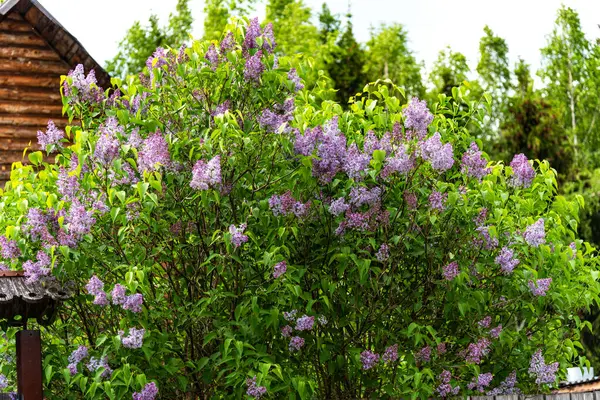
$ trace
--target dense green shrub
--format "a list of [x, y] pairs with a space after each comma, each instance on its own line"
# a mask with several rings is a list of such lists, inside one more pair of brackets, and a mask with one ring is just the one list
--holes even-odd
[[251, 396], [273, 398], [367, 398], [444, 396], [449, 393], [535, 391], [554, 383], [556, 368], [578, 363], [580, 321], [576, 313], [598, 299], [597, 270], [590, 246], [575, 237], [580, 204], [557, 195], [555, 173], [546, 162], [530, 161], [518, 154], [509, 166], [488, 163], [465, 127], [482, 120], [462, 91], [454, 89], [455, 100], [441, 96], [432, 113], [417, 98], [402, 106], [403, 93], [387, 80], [373, 83], [343, 112], [338, 104], [320, 99], [329, 94], [306, 89], [287, 61], [270, 54], [275, 44], [269, 25], [262, 29], [256, 20], [234, 24], [221, 42], [195, 42], [190, 49], [156, 50], [140, 83], [130, 81], [126, 91], [101, 93], [79, 67], [63, 80], [65, 111], [76, 123], [63, 134], [53, 126], [39, 136], [45, 151], [56, 155], [55, 164], [43, 163], [43, 152], [30, 152], [28, 166], [16, 164], [0, 201], [1, 228], [6, 232], [2, 255], [13, 269], [22, 265], [29, 279], [70, 281], [76, 294], [63, 308], [55, 326], [43, 331], [47, 397], [60, 399], [93, 398], [153, 398], [157, 386], [160, 398], [218, 398]]

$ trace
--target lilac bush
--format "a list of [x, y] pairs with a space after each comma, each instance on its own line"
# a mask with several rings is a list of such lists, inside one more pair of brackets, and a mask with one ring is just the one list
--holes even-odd
[[78, 121], [65, 129], [66, 141], [51, 127], [39, 137], [45, 151], [56, 153], [55, 163], [42, 163], [42, 152], [30, 153], [30, 165], [16, 165], [0, 202], [1, 262], [12, 269], [23, 269], [30, 281], [59, 282], [73, 290], [73, 298], [61, 309], [54, 329], [44, 331], [48, 398], [134, 399], [291, 397], [305, 399], [441, 397], [487, 392], [547, 391], [560, 377], [560, 368], [579, 361], [581, 321], [577, 312], [598, 299], [598, 273], [592, 247], [576, 238], [579, 203], [557, 195], [556, 175], [547, 163], [517, 155], [510, 166], [491, 162], [466, 129], [483, 118], [462, 88], [457, 94], [461, 107], [442, 96], [435, 105], [404, 97], [402, 90], [387, 82], [372, 83], [350, 103], [348, 112], [329, 100], [325, 89], [303, 87], [299, 66], [278, 52], [271, 28], [254, 21], [237, 20], [220, 42], [195, 42], [189, 48], [156, 50], [142, 75], [118, 91], [99, 91], [93, 75], [79, 67], [63, 80], [67, 117]]

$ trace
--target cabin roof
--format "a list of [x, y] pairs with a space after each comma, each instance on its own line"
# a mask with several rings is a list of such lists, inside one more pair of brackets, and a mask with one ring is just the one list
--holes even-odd
[[[28, 283], [22, 271], [0, 271], [0, 319], [6, 319], [11, 323], [16, 325], [24, 323], [30, 318], [38, 319], [38, 323], [45, 325], [50, 323], [54, 317], [58, 304], [70, 297], [70, 291], [51, 280]], [[16, 316], [21, 316], [20, 320], [15, 319]]]
[[67, 65], [71, 69], [78, 64], [83, 64], [86, 70], [94, 70], [98, 81], [98, 85], [106, 89], [110, 86], [110, 77], [106, 71], [89, 54], [77, 39], [66, 30], [37, 0], [6, 0], [0, 7], [0, 23], [8, 15], [13, 12], [20, 14], [60, 57]]

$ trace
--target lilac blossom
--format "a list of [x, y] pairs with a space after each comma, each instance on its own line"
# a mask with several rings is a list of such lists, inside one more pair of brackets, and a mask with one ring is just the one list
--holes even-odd
[[542, 279], [538, 279], [535, 283], [531, 280], [528, 281], [528, 286], [534, 296], [546, 296], [546, 293], [549, 289], [550, 285], [552, 282], [552, 278], [544, 278]]
[[[254, 378], [248, 379], [246, 381], [247, 389], [246, 394], [251, 397], [258, 399], [268, 392], [264, 386], [257, 386], [256, 380], [257, 380], [256, 376], [252, 377]], [[138, 399], [133, 399], [136, 400]]]
[[59, 193], [65, 200], [69, 200], [74, 198], [80, 187], [78, 177], [75, 175], [70, 175], [64, 167], [60, 167], [58, 178], [56, 185]]
[[516, 266], [520, 264], [520, 260], [514, 257], [514, 251], [506, 246], [501, 249], [499, 256], [498, 254], [495, 259], [496, 264], [500, 265], [502, 272], [506, 275], [511, 274]]
[[288, 125], [293, 119], [294, 103], [294, 98], [286, 99], [283, 104], [278, 104], [273, 107], [273, 110], [267, 109], [263, 110], [262, 114], [257, 119], [261, 127], [262, 127], [271, 133], [287, 133], [291, 131]]
[[153, 54], [147, 59], [146, 63], [146, 67], [150, 70], [154, 69], [154, 68], [158, 69], [167, 64], [167, 54], [165, 49], [161, 47], [157, 47]]
[[486, 248], [484, 249], [491, 250], [497, 247], [499, 243], [498, 238], [491, 236], [489, 231], [491, 227], [487, 226], [479, 226], [476, 230], [480, 235], [483, 240], [479, 239], [475, 241]]
[[469, 176], [474, 177], [480, 180], [491, 172], [491, 168], [487, 168], [487, 161], [482, 157], [482, 153], [476, 143], [472, 142], [469, 149], [464, 153], [462, 157], [461, 172]]
[[480, 364], [483, 358], [489, 353], [490, 349], [489, 350], [490, 341], [486, 338], [482, 338], [477, 341], [479, 342], [469, 344], [465, 354], [465, 358], [466, 362], [476, 364]]
[[130, 328], [129, 331], [128, 336], [123, 336], [124, 332], [120, 331], [120, 337], [122, 345], [126, 348], [134, 349], [141, 348], [143, 344], [143, 338], [145, 333], [145, 329]]
[[389, 246], [385, 243], [380, 246], [380, 247], [377, 253], [376, 252], [376, 257], [378, 261], [383, 263], [384, 262], [389, 258]]
[[394, 173], [406, 174], [414, 168], [415, 164], [415, 160], [413, 156], [408, 154], [405, 144], [401, 144], [396, 150], [395, 156], [389, 157], [385, 160], [385, 164], [381, 172], [381, 176], [385, 179]]
[[155, 400], [155, 399], [158, 394], [158, 389], [155, 383], [154, 382], [150, 382], [145, 385], [143, 389], [140, 393], [135, 392], [132, 396], [132, 400]]
[[289, 351], [298, 351], [303, 347], [305, 343], [304, 339], [298, 336], [295, 336], [291, 338], [289, 345]]
[[437, 131], [432, 137], [421, 143], [421, 154], [424, 160], [430, 161], [432, 168], [440, 172], [450, 169], [454, 163], [453, 154], [453, 149], [451, 143], [442, 144], [440, 135]]
[[285, 320], [290, 322], [296, 320], [297, 310], [293, 309], [295, 310], [293, 310], [289, 312], [283, 312], [283, 316]]
[[443, 194], [437, 191], [433, 191], [429, 197], [429, 204], [431, 209], [434, 210], [443, 211], [445, 208], [444, 204], [446, 199], [448, 195], [447, 194]]
[[403, 196], [405, 201], [407, 205], [410, 210], [416, 210], [418, 206], [418, 200], [416, 194], [412, 192], [404, 192]]
[[540, 218], [533, 224], [527, 227], [523, 235], [524, 240], [532, 247], [537, 247], [542, 244], [546, 243], [545, 236], [545, 222], [543, 218]]
[[440, 383], [436, 390], [440, 397], [445, 398], [452, 395], [453, 396], [457, 395], [460, 389], [460, 386], [452, 387], [450, 383], [451, 381], [452, 375], [449, 370], [445, 370], [438, 376], [438, 380], [442, 383]]
[[216, 50], [216, 48], [214, 44], [210, 44], [208, 51], [206, 53], [204, 58], [209, 62], [213, 71], [217, 69], [216, 68], [219, 62], [219, 56]]
[[228, 32], [224, 39], [221, 42], [220, 46], [220, 50], [221, 54], [224, 54], [229, 51], [235, 47], [235, 39], [232, 32]]
[[326, 317], [324, 315], [320, 315], [318, 318], [318, 323], [322, 326], [323, 326], [327, 325], [328, 321]]
[[341, 197], [337, 199], [333, 201], [332, 201], [329, 207], [329, 211], [332, 215], [337, 216], [344, 213], [348, 210], [350, 206], [346, 203], [344, 198], [342, 197]]
[[303, 316], [297, 319], [295, 329], [299, 331], [311, 330], [314, 326], [315, 318], [316, 317], [312, 316], [303, 315]]
[[117, 305], [122, 305], [125, 303], [126, 297], [126, 289], [123, 285], [119, 284], [116, 284], [111, 292], [112, 302], [112, 304]]
[[37, 134], [38, 143], [43, 150], [48, 146], [51, 145], [59, 144], [64, 137], [64, 132], [56, 127], [55, 123], [53, 121], [49, 121], [48, 123], [46, 132], [38, 131]]
[[510, 395], [515, 394], [522, 394], [521, 390], [515, 386], [517, 382], [517, 378], [516, 371], [513, 371], [499, 386], [487, 392], [486, 395], [489, 396]]
[[[433, 116], [428, 109], [425, 101], [420, 101], [415, 97], [410, 100], [410, 101], [407, 107], [404, 109], [403, 113], [405, 120], [405, 127], [418, 137], [419, 139], [423, 139], [426, 135], [428, 126], [433, 120]], [[410, 135], [409, 140], [413, 137]], [[409, 135], [407, 131], [407, 136]]]
[[296, 91], [298, 91], [304, 89], [304, 85], [301, 81], [300, 77], [299, 77], [295, 68], [291, 68], [287, 76], [288, 80], [292, 81], [294, 85]]
[[93, 211], [86, 211], [85, 206], [76, 198], [72, 203], [68, 213], [64, 220], [66, 226], [70, 234], [74, 235], [77, 240], [79, 240], [85, 235], [89, 233], [96, 220], [93, 216]]
[[214, 157], [207, 163], [203, 160], [198, 160], [194, 166], [192, 172], [192, 179], [189, 186], [197, 190], [207, 190], [212, 187], [215, 187], [221, 184], [222, 180], [221, 173], [221, 159], [219, 155]]
[[29, 260], [24, 263], [22, 267], [24, 271], [24, 276], [27, 278], [25, 283], [30, 284], [39, 280], [41, 277], [46, 276], [51, 272], [49, 267], [51, 263], [50, 257], [43, 251], [39, 250], [36, 256], [36, 262]]
[[350, 192], [349, 196], [350, 200], [350, 203], [356, 207], [359, 207], [365, 204], [372, 206], [380, 202], [382, 192], [381, 188], [377, 187], [377, 186], [370, 189], [362, 186], [357, 187], [353, 187]]
[[436, 348], [438, 354], [440, 355], [445, 354], [447, 350], [445, 341], [441, 343], [439, 343]]
[[382, 361], [385, 363], [389, 364], [397, 361], [398, 359], [398, 344], [393, 345], [386, 348], [382, 357]]
[[510, 165], [513, 170], [513, 175], [509, 181], [509, 184], [515, 187], [521, 187], [528, 188], [531, 184], [536, 175], [535, 171], [528, 161], [527, 157], [523, 154], [516, 154], [513, 158]]
[[483, 374], [479, 374], [476, 378], [475, 376], [472, 381], [466, 386], [470, 390], [474, 390], [478, 391], [482, 393], [484, 392], [486, 387], [490, 384], [493, 378], [493, 374], [491, 373], [487, 373]]
[[486, 220], [488, 212], [488, 209], [484, 207], [479, 211], [479, 212], [478, 216], [473, 220], [476, 226], [483, 226]]
[[336, 116], [326, 124], [321, 143], [317, 146], [317, 153], [318, 159], [313, 159], [313, 176], [317, 177], [321, 183], [329, 183], [337, 173], [342, 171], [346, 157], [346, 137], [338, 130], [338, 118]]
[[277, 44], [274, 36], [272, 23], [269, 22], [265, 27], [263, 33], [263, 38], [265, 39], [263, 42], [263, 48], [269, 53], [273, 53], [273, 51]]
[[283, 337], [290, 337], [293, 331], [293, 329], [291, 326], [287, 325], [283, 327], [282, 326], [281, 332]]
[[222, 103], [216, 106], [215, 110], [210, 113], [214, 117], [219, 116], [225, 114], [225, 112], [229, 111], [231, 106], [231, 100], [227, 100]]
[[0, 390], [3, 390], [7, 388], [8, 386], [8, 381], [5, 375], [4, 374], [0, 374]]
[[360, 354], [360, 358], [362, 365], [362, 369], [364, 370], [368, 370], [374, 367], [379, 362], [379, 358], [380, 358], [379, 354], [372, 352], [369, 350], [365, 350]]
[[103, 357], [99, 359], [95, 357], [91, 357], [87, 365], [87, 367], [90, 372], [94, 372], [101, 368], [105, 369], [100, 376], [104, 378], [107, 378], [111, 376], [113, 372], [108, 363], [107, 357]]
[[265, 67], [261, 60], [262, 54], [262, 50], [260, 50], [252, 56], [246, 61], [244, 71], [244, 78], [246, 81], [258, 83], [261, 76], [264, 71]]
[[244, 41], [242, 46], [244, 53], [244, 55], [248, 54], [248, 50], [258, 47], [256, 39], [262, 35], [262, 32], [258, 18], [258, 17], [251, 19], [249, 25], [246, 30]]
[[112, 162], [119, 154], [120, 143], [117, 134], [122, 134], [123, 128], [118, 123], [117, 119], [113, 117], [109, 117], [104, 124], [99, 127], [99, 139], [97, 140], [94, 152], [94, 158], [99, 162], [105, 166], [110, 166]]
[[72, 363], [77, 364], [87, 357], [88, 357], [88, 348], [85, 346], [79, 346], [77, 349], [72, 352], [68, 359], [69, 363]]
[[294, 151], [298, 154], [305, 156], [311, 155], [318, 143], [323, 138], [323, 132], [322, 127], [318, 126], [312, 129], [307, 129], [304, 134], [301, 134], [299, 130], [296, 129], [296, 135], [294, 145]]
[[140, 172], [149, 171], [149, 172], [157, 170], [159, 165], [168, 167], [171, 166], [171, 161], [167, 142], [160, 131], [156, 131], [144, 140], [141, 149], [138, 153], [138, 169]]
[[0, 235], [0, 240], [1, 254], [4, 259], [15, 259], [21, 256], [21, 252], [16, 241], [11, 239], [6, 238], [4, 235]]
[[556, 380], [556, 372], [558, 371], [559, 363], [557, 362], [550, 364], [546, 364], [541, 349], [538, 349], [533, 355], [530, 362], [530, 367], [528, 372], [536, 376], [536, 384], [540, 385], [543, 384], [553, 384]]
[[274, 267], [273, 277], [276, 279], [286, 273], [287, 269], [287, 265], [285, 261], [283, 261], [281, 262], [276, 264]]
[[240, 225], [237, 227], [233, 224], [229, 226], [229, 232], [231, 235], [231, 242], [234, 246], [236, 248], [240, 247], [242, 244], [247, 242], [248, 240], [248, 236], [244, 234], [245, 228], [246, 230], [247, 225], [245, 223]]
[[492, 320], [491, 316], [486, 316], [486, 317], [479, 321], [478, 323], [479, 327], [485, 328], [489, 328], [490, 324], [491, 324]]
[[143, 301], [143, 295], [138, 293], [134, 294], [126, 297], [122, 305], [123, 310], [128, 310], [137, 313], [141, 312]]
[[502, 331], [503, 327], [502, 328], [502, 324], [501, 324], [496, 327], [490, 330], [489, 333], [491, 338], [497, 339]]
[[432, 350], [430, 346], [428, 345], [419, 350], [415, 356], [415, 358], [418, 362], [422, 363], [426, 363], [430, 361], [431, 359]]
[[[100, 103], [104, 98], [104, 93], [102, 89], [97, 86], [97, 81], [94, 70], [90, 70], [87, 76], [85, 76], [83, 64], [78, 64], [74, 70], [69, 71], [67, 77], [71, 79], [71, 83], [67, 80], [64, 81], [63, 85], [65, 97], [69, 97], [69, 103], [81, 102]], [[75, 88], [76, 92], [72, 90]]]
[[362, 175], [366, 172], [370, 162], [371, 158], [368, 154], [363, 153], [358, 150], [356, 143], [352, 143], [346, 152], [346, 156], [343, 163], [343, 169], [349, 177], [357, 181], [362, 180]]

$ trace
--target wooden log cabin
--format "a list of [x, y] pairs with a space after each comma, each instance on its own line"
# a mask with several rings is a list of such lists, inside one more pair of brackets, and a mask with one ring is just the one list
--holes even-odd
[[99, 87], [107, 88], [110, 84], [110, 78], [101, 66], [90, 56], [79, 42], [36, 0], [6, 0], [0, 7], [0, 188], [9, 179], [12, 162], [23, 161], [23, 151], [31, 142], [31, 147], [37, 150], [37, 130], [45, 130], [49, 120], [53, 120], [62, 129], [67, 121], [62, 115], [62, 105], [60, 91], [60, 76], [65, 75], [78, 64], [83, 64], [86, 72], [94, 68]]

